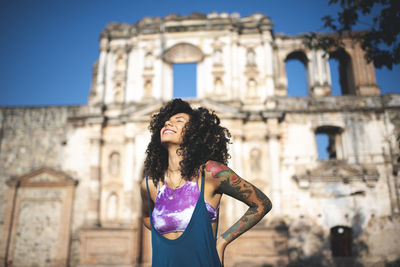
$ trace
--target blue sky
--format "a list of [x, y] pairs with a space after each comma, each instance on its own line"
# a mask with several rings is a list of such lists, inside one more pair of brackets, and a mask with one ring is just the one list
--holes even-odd
[[[323, 31], [321, 17], [328, 15], [335, 15], [339, 9], [335, 6], [328, 6], [328, 0], [290, 0], [270, 1], [266, 0], [194, 1], [170, 1], [150, 0], [146, 1], [106, 0], [0, 0], [0, 106], [74, 105], [83, 105], [87, 103], [91, 80], [92, 65], [98, 58], [99, 35], [108, 23], [113, 22], [135, 23], [146, 16], [164, 16], [173, 13], [188, 15], [193, 12], [209, 13], [214, 11], [231, 13], [238, 12], [242, 17], [260, 12], [266, 14], [274, 23], [274, 32], [292, 35], [314, 31]], [[174, 65], [174, 76], [176, 80], [174, 91], [176, 96], [187, 96], [190, 86], [194, 92], [195, 65]], [[293, 96], [303, 96], [306, 91], [305, 69], [299, 61], [289, 61], [286, 66], [289, 82], [289, 89]], [[386, 69], [376, 70], [377, 81], [383, 94], [396, 92], [400, 94], [400, 67], [396, 66], [392, 71]], [[331, 61], [334, 94], [338, 94], [339, 88], [336, 61]], [[327, 136], [318, 137], [318, 144], [327, 144]], [[323, 157], [327, 157], [325, 152], [319, 151]]]
[[[92, 64], [98, 59], [98, 39], [100, 33], [109, 22], [135, 23], [146, 16], [163, 16], [173, 13], [188, 15], [193, 12], [209, 13], [214, 11], [231, 13], [239, 12], [241, 16], [247, 16], [253, 13], [261, 12], [269, 16], [274, 23], [274, 33], [293, 34], [322, 30], [321, 17], [328, 14], [334, 15], [338, 8], [328, 6], [328, 0], [304, 0], [258, 1], [252, 0], [242, 1], [162, 1], [82, 0], [0, 0], [0, 106], [31, 105], [81, 105], [87, 103], [91, 80]], [[400, 92], [399, 66], [392, 71], [377, 69], [377, 80], [383, 93]], [[299, 62], [288, 62], [289, 86], [300, 91], [305, 90], [305, 77], [304, 70]], [[186, 77], [184, 74], [177, 77]]]

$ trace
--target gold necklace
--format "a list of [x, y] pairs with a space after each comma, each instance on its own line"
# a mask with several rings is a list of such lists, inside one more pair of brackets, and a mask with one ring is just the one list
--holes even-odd
[[[171, 193], [169, 197], [167, 198], [170, 200], [174, 199], [173, 198], [173, 194], [176, 189], [179, 188], [182, 181], [183, 180], [182, 177], [181, 178], [178, 185], [176, 186], [174, 185], [175, 188], [174, 189], [170, 188], [171, 189]], [[168, 169], [167, 169], [165, 177], [165, 183], [167, 183], [167, 178], [169, 177], [168, 174]], [[172, 179], [171, 182], [172, 184]]]

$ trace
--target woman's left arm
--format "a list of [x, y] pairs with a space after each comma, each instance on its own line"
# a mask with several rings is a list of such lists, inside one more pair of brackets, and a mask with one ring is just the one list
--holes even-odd
[[269, 198], [259, 189], [247, 181], [241, 178], [233, 171], [222, 163], [212, 161], [208, 161], [206, 165], [206, 171], [211, 173], [213, 177], [217, 180], [217, 191], [220, 193], [226, 194], [247, 204], [249, 207], [245, 214], [225, 232], [220, 237], [217, 242], [217, 248], [222, 261], [223, 256], [223, 252], [226, 246], [235, 239], [258, 223], [272, 208], [272, 204]]

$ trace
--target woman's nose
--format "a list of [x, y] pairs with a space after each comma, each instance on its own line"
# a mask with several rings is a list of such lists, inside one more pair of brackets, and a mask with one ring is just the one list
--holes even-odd
[[168, 120], [168, 121], [165, 122], [165, 126], [172, 126], [172, 122]]

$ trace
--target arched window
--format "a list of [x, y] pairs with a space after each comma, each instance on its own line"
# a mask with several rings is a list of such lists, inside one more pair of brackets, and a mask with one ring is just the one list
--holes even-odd
[[303, 51], [294, 51], [287, 56], [285, 62], [286, 73], [288, 82], [287, 90], [288, 92], [287, 96], [298, 97], [304, 97], [309, 95], [308, 89], [307, 74], [307, 69], [308, 59]]
[[[347, 52], [343, 49], [339, 49], [334, 52], [330, 54], [330, 65], [331, 69], [332, 69], [338, 66], [339, 83], [341, 90], [340, 90], [342, 95], [354, 95], [356, 94], [355, 90], [354, 75], [352, 68], [352, 63], [351, 58]], [[332, 59], [337, 60], [338, 64], [333, 63]], [[331, 75], [334, 82], [335, 78]], [[332, 75], [335, 71], [331, 72]]]
[[334, 126], [320, 126], [315, 130], [317, 147], [318, 157], [319, 160], [336, 159], [343, 159], [342, 142], [341, 137], [343, 130], [342, 128]]
[[339, 96], [342, 95], [342, 91], [340, 83], [339, 68], [339, 61], [335, 58], [329, 58], [329, 64], [331, 80], [331, 95], [335, 96]]

